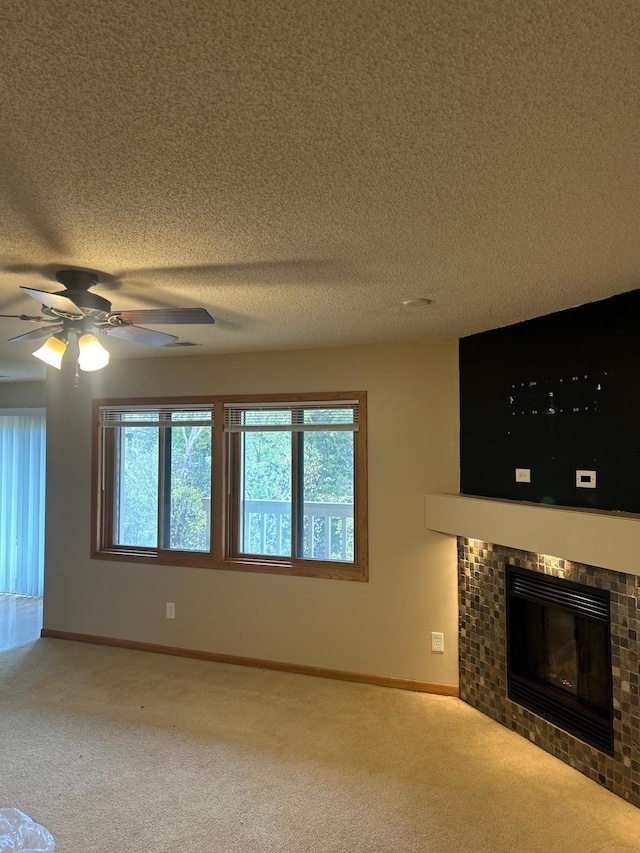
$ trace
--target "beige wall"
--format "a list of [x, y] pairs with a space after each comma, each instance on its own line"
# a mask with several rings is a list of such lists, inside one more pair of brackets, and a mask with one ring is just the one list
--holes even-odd
[[[451, 539], [425, 529], [424, 504], [426, 492], [459, 490], [457, 341], [434, 341], [321, 350], [131, 360], [114, 363], [97, 375], [83, 375], [76, 390], [69, 372], [48, 371], [48, 439], [45, 628], [55, 629], [362, 673], [457, 684], [457, 608], [455, 554]], [[91, 416], [91, 398], [106, 397], [334, 391], [367, 390], [369, 414], [369, 506], [370, 582], [364, 583], [100, 561], [89, 559]], [[445, 654], [430, 652], [430, 631], [445, 632]], [[166, 601], [176, 602], [176, 621], [165, 619]]]
[[0, 383], [0, 409], [15, 408], [44, 408], [46, 404], [46, 389], [45, 382], [24, 382], [20, 383]]

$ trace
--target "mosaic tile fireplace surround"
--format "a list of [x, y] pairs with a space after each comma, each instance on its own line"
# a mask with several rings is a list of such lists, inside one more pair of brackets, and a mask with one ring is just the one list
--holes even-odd
[[[539, 746], [621, 797], [640, 807], [640, 718], [638, 634], [639, 624], [640, 577], [458, 536], [460, 664], [460, 697], [471, 705]], [[507, 695], [506, 639], [506, 601], [505, 576], [508, 565], [564, 579], [611, 592], [611, 659], [613, 694], [613, 755], [607, 755], [510, 700]]]

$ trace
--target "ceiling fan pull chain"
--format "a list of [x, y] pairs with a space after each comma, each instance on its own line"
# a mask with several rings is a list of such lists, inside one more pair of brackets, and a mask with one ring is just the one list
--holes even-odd
[[77, 388], [79, 387], [79, 356], [77, 356], [76, 359], [75, 378], [74, 387]]

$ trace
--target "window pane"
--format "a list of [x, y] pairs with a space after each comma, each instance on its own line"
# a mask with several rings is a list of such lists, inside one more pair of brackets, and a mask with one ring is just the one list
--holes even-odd
[[[354, 562], [354, 437], [352, 432], [338, 431], [320, 431], [298, 434], [303, 446], [301, 455], [303, 464], [302, 485], [302, 535], [298, 538], [302, 558]], [[305, 421], [313, 423], [313, 418], [307, 418], [311, 413], [305, 413]]]
[[[210, 548], [211, 439], [211, 428], [203, 426], [191, 427], [185, 424], [166, 430], [167, 435], [165, 449], [168, 476], [165, 482], [169, 483], [165, 496], [168, 512], [165, 516], [167, 527], [163, 536], [165, 548], [178, 550], [208, 552]], [[172, 420], [188, 420], [184, 412], [173, 416]], [[191, 419], [199, 419], [201, 415], [193, 415]]]
[[117, 453], [115, 471], [115, 494], [114, 545], [155, 548], [157, 544], [158, 468], [158, 427], [125, 427], [116, 431]]
[[[240, 434], [241, 447], [239, 537], [238, 547], [241, 553], [291, 557], [291, 431], [281, 432], [253, 432]], [[260, 412], [263, 425], [265, 412]]]

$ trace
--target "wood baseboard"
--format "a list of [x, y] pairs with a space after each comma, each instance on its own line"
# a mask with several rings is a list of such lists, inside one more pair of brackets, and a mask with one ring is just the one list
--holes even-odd
[[42, 637], [70, 640], [80, 642], [106, 645], [136, 650], [237, 665], [266, 669], [367, 684], [439, 695], [458, 696], [460, 691], [456, 685], [440, 684], [400, 678], [380, 676], [266, 660], [229, 655], [127, 640], [55, 630], [43, 628], [41, 632]]

